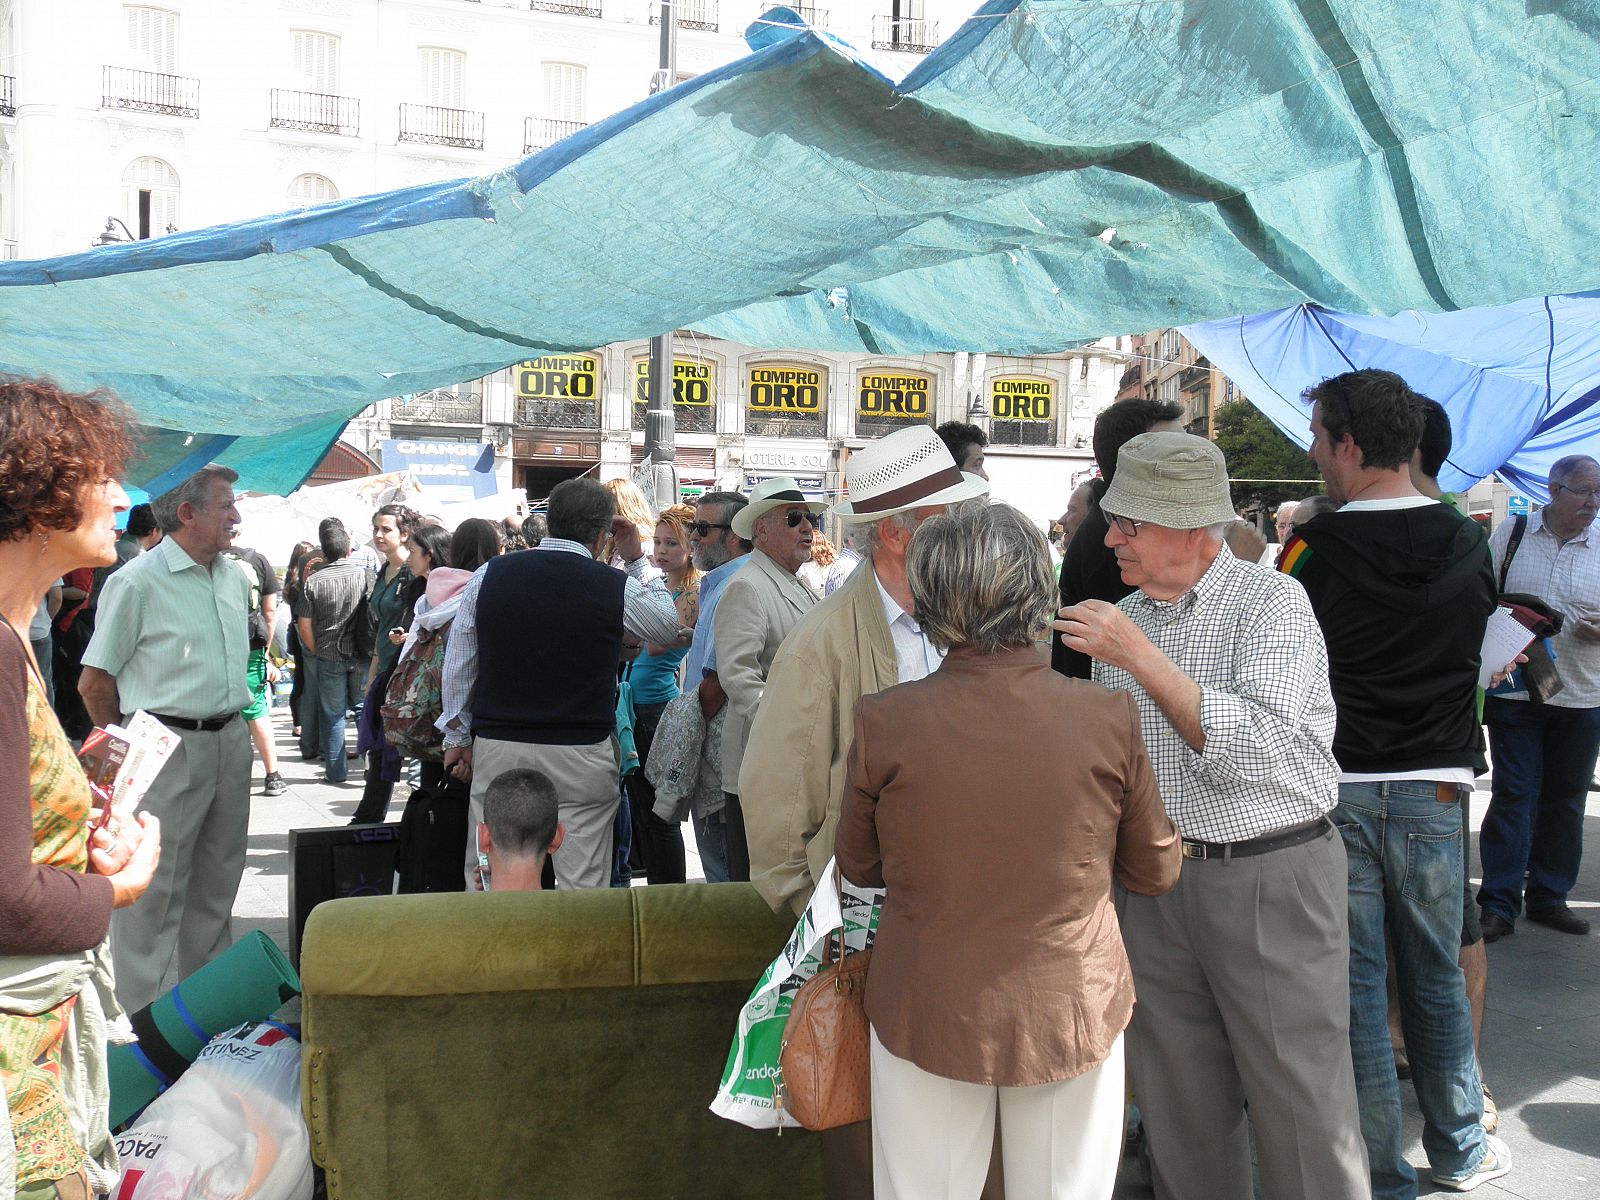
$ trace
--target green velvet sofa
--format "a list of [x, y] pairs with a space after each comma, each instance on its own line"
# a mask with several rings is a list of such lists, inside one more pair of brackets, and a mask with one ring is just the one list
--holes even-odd
[[329, 1200], [512, 1200], [820, 1197], [819, 1139], [800, 1130], [754, 1131], [709, 1114], [739, 1010], [754, 983], [793, 930], [793, 917], [773, 915], [748, 884], [691, 884], [580, 892], [414, 895], [335, 900], [313, 909], [302, 942], [303, 1036], [302, 1101], [315, 1161], [326, 1170]]

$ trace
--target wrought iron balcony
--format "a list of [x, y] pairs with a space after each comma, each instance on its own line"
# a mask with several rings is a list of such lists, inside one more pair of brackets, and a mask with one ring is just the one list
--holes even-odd
[[583, 121], [527, 117], [524, 124], [524, 153], [528, 154], [545, 148], [586, 127], [588, 123]]
[[451, 389], [439, 389], [390, 401], [390, 421], [398, 423], [446, 423], [483, 424], [483, 399], [481, 394], [473, 393], [462, 395]]
[[602, 0], [530, 0], [530, 10], [598, 18], [602, 17]]
[[270, 92], [270, 127], [332, 134], [353, 137], [359, 135], [359, 98], [274, 88]]
[[875, 15], [873, 21], [872, 48], [877, 49], [918, 53], [927, 53], [938, 45], [938, 24], [936, 20], [921, 18], [897, 18], [886, 15]]
[[15, 77], [7, 75], [0, 75], [0, 116], [14, 117], [16, 113], [15, 100]]
[[479, 112], [403, 102], [399, 107], [399, 129], [398, 140], [402, 142], [453, 146], [481, 150], [484, 146], [484, 114]]
[[829, 11], [811, 6], [791, 3], [788, 6], [814, 29], [823, 30], [828, 29]]
[[[718, 0], [675, 0], [674, 6], [678, 28], [702, 30], [715, 32], [718, 28]], [[652, 7], [650, 23], [657, 26], [660, 22], [660, 6], [658, 2]]]
[[104, 72], [103, 108], [160, 113], [190, 118], [198, 118], [198, 79], [134, 69], [106, 66]]

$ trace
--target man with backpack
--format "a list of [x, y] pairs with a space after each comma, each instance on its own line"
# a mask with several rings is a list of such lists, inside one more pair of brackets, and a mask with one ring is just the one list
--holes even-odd
[[303, 647], [316, 658], [317, 702], [322, 721], [322, 749], [326, 782], [341, 784], [347, 780], [345, 722], [347, 712], [363, 702], [366, 670], [372, 652], [371, 635], [365, 615], [374, 576], [352, 557], [349, 533], [341, 526], [325, 522], [318, 535], [327, 565], [306, 579], [304, 587], [305, 605], [309, 615], [298, 617], [297, 628]]

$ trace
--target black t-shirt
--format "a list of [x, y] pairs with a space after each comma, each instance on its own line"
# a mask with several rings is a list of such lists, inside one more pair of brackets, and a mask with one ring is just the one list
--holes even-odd
[[239, 565], [251, 582], [250, 591], [251, 614], [248, 620], [249, 645], [252, 650], [265, 648], [270, 641], [271, 633], [262, 610], [263, 597], [280, 594], [281, 586], [277, 574], [264, 555], [254, 549], [235, 547], [227, 552]]
[[[1110, 525], [1099, 506], [1108, 486], [1102, 479], [1092, 482], [1087, 514], [1066, 548], [1059, 579], [1060, 602], [1063, 608], [1091, 598], [1115, 604], [1136, 590], [1123, 582], [1114, 552], [1104, 544]], [[1065, 646], [1059, 633], [1052, 633], [1052, 668], [1063, 675], [1085, 679], [1091, 678], [1093, 660], [1088, 656]]]

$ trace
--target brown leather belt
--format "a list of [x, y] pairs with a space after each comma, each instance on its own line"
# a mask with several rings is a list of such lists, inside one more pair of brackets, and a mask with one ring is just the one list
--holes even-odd
[[1223, 859], [1253, 856], [1304, 844], [1332, 831], [1333, 827], [1326, 817], [1320, 817], [1313, 821], [1250, 839], [1226, 843], [1218, 843], [1186, 838], [1182, 839], [1181, 854], [1184, 859], [1200, 860]]
[[149, 714], [167, 727], [187, 732], [215, 732], [224, 728], [237, 718], [239, 714], [230, 714], [209, 719], [192, 719], [156, 713]]

